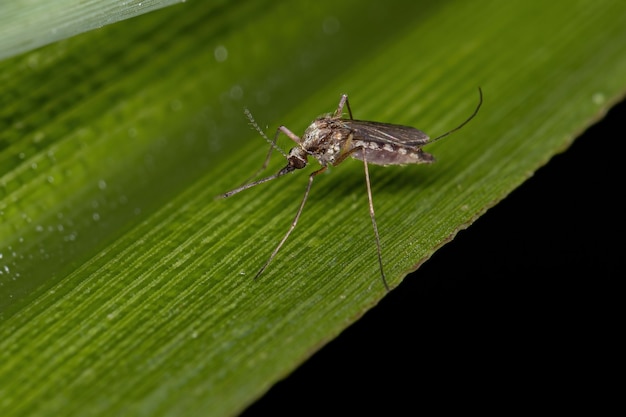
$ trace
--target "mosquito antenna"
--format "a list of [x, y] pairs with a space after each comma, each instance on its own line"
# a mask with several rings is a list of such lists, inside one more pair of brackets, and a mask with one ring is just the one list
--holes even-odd
[[435, 138], [428, 141], [428, 145], [429, 144], [443, 138], [460, 129], [464, 126], [476, 116], [483, 102], [483, 97], [482, 90], [479, 86], [478, 90], [479, 92], [479, 102], [476, 108], [470, 117], [458, 126], [455, 128]]
[[276, 136], [273, 141], [269, 139], [263, 130], [262, 130], [253, 117], [249, 109], [245, 108], [244, 112], [246, 116], [249, 120], [250, 125], [254, 127], [257, 132], [271, 145], [271, 147], [279, 152], [286, 158], [288, 158], [288, 156], [285, 151], [284, 151], [279, 147], [275, 144], [278, 134]]

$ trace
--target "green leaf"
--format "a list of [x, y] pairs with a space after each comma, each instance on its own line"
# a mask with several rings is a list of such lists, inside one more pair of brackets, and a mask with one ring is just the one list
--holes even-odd
[[131, 1], [102, 0], [94, 1], [56, 0], [52, 2], [44, 0], [4, 0], [0, 5], [0, 26], [2, 30], [0, 40], [0, 59], [33, 49], [81, 33], [142, 14], [172, 4], [182, 0], [153, 0]]
[[[109, 26], [0, 62], [0, 123], [0, 414], [4, 416], [39, 415], [230, 415], [238, 413], [384, 297], [368, 207], [362, 163], [351, 159], [317, 177], [297, 228], [259, 280], [251, 279], [289, 228], [315, 165], [220, 201], [213, 197], [240, 185], [261, 166], [269, 148], [242, 114], [246, 106], [270, 136], [281, 123], [300, 135], [316, 115], [335, 110], [341, 93], [348, 93], [354, 118], [415, 126], [435, 138], [468, 118], [477, 103], [477, 86], [482, 86], [485, 102], [478, 116], [460, 131], [426, 148], [439, 160], [433, 165], [369, 168], [387, 278], [392, 288], [450, 239], [523, 182], [623, 96], [626, 88], [626, 6], [620, 1], [578, 2], [444, 2], [434, 3], [292, 2], [284, 4], [261, 1], [219, 5], [192, 1]], [[285, 160], [275, 154], [267, 171], [269, 175], [284, 166]], [[283, 136], [278, 145], [288, 149], [291, 141]]]

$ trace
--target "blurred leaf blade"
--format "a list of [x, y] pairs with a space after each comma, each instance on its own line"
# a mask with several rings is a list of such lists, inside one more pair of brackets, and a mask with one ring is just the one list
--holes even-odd
[[26, 1], [20, 0], [8, 0], [0, 3], [0, 27], [2, 28], [0, 40], [0, 60], [9, 57], [88, 31], [95, 29], [148, 12], [180, 2], [180, 0], [164, 0], [130, 1], [123, 2], [107, 0], [78, 2], [71, 0], [59, 0], [52, 2], [37, 0]]
[[[351, 160], [317, 178], [299, 227], [265, 275], [258, 282], [250, 279], [286, 230], [304, 190], [306, 175], [302, 171], [223, 201], [212, 197], [236, 186], [259, 167], [267, 146], [247, 125], [241, 109], [248, 106], [261, 126], [283, 124], [300, 133], [315, 116], [335, 109], [340, 93], [349, 93], [354, 117], [416, 126], [434, 137], [463, 121], [476, 105], [478, 84], [483, 88], [486, 103], [476, 119], [461, 131], [427, 149], [439, 159], [432, 167], [370, 167], [385, 264], [393, 286], [449, 239], [532, 174], [624, 94], [626, 65], [624, 8], [619, 2], [541, 4], [537, 2], [475, 3], [452, 1], [436, 5], [329, 3], [312, 9], [306, 4], [242, 3], [218, 10], [194, 1], [115, 25], [4, 62], [0, 74], [8, 90], [2, 107], [1, 166], [2, 254], [0, 352], [0, 409], [3, 415], [229, 415], [237, 413], [385, 295], [378, 273], [361, 164]], [[109, 40], [124, 39], [134, 47], [122, 48]], [[275, 156], [268, 172], [285, 164]]]

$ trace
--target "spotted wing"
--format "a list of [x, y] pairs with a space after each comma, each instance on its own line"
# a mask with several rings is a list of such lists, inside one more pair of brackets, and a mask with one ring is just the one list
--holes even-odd
[[352, 120], [342, 120], [344, 127], [349, 128], [353, 136], [351, 144], [352, 148], [351, 157], [378, 165], [388, 165], [421, 164], [434, 162], [434, 157], [422, 150], [422, 146], [429, 143], [429, 137], [421, 131], [412, 127], [375, 122]]
[[430, 139], [425, 133], [415, 128], [407, 126], [367, 121], [344, 119], [341, 122], [352, 131], [355, 140], [363, 140], [369, 142], [374, 142], [382, 145], [387, 144], [404, 147], [417, 147], [422, 146], [428, 143]]

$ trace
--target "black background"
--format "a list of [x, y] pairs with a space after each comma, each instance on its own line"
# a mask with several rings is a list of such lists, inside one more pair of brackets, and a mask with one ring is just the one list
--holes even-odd
[[623, 319], [618, 318], [618, 283], [624, 275], [624, 186], [622, 180], [625, 134], [626, 105], [626, 101], [610, 110], [606, 118], [579, 137], [565, 153], [555, 156], [545, 167], [443, 248], [363, 317], [245, 411], [242, 416], [359, 413], [397, 415], [424, 411], [461, 409], [467, 411], [560, 410], [589, 408], [597, 413], [613, 396], [610, 380], [617, 372], [615, 357], [618, 336], [624, 332]]

